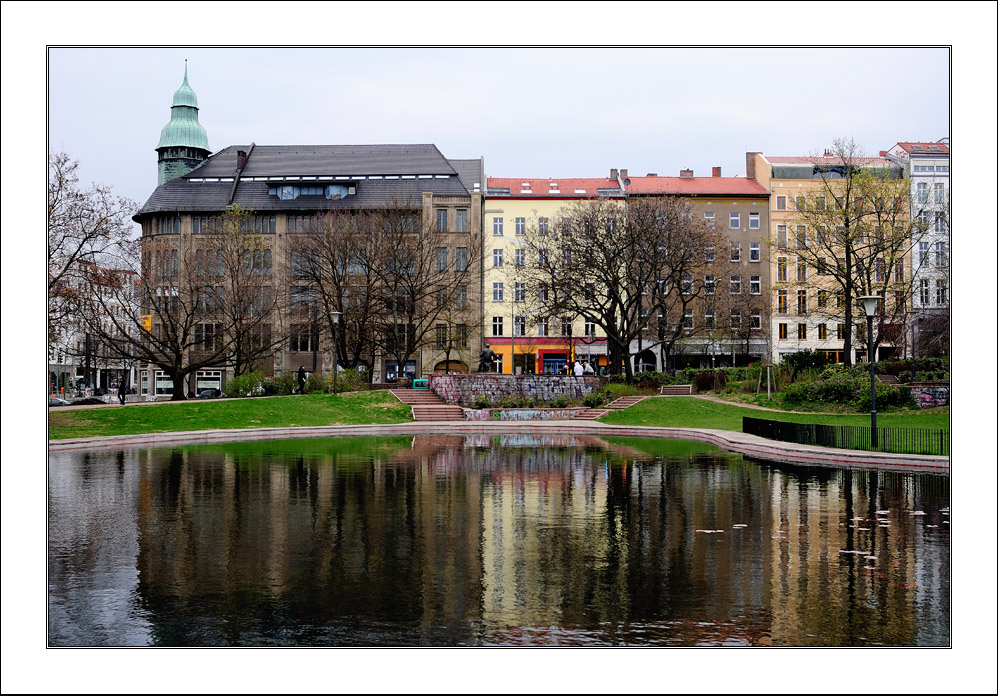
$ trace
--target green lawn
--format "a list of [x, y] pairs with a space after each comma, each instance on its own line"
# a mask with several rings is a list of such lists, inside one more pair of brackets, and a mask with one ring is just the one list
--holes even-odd
[[[742, 431], [742, 420], [743, 416], [789, 422], [835, 425], [847, 425], [870, 426], [870, 413], [852, 414], [831, 414], [812, 412], [789, 412], [754, 409], [690, 397], [665, 397], [647, 399], [627, 409], [605, 415], [598, 421], [610, 424], [648, 426], [698, 428], [737, 431]], [[949, 407], [931, 409], [878, 413], [878, 427], [919, 428], [949, 428]]]
[[200, 400], [65, 410], [49, 409], [49, 438], [56, 439], [143, 433], [247, 428], [400, 423], [412, 420], [410, 408], [385, 391], [362, 391], [337, 395], [319, 394], [244, 399]]

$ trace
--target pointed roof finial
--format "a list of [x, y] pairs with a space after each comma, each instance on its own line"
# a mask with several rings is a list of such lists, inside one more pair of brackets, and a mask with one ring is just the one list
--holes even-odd
[[186, 84], [187, 80], [188, 73], [187, 70], [187, 64], [188, 62], [186, 58], [185, 59], [185, 68], [184, 81]]

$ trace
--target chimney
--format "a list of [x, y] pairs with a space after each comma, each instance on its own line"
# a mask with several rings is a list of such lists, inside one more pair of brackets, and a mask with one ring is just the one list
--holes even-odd
[[627, 179], [628, 177], [628, 170], [626, 169], [621, 169], [620, 171], [620, 175], [621, 179]]
[[237, 171], [241, 171], [244, 167], [246, 163], [247, 159], [247, 155], [245, 151], [237, 151]]
[[824, 156], [827, 157], [833, 157], [833, 153], [828, 149], [826, 149], [824, 153]]
[[694, 174], [693, 170], [689, 169], [684, 169], [680, 171], [680, 178], [694, 178]]
[[712, 168], [712, 176], [715, 177], [721, 177], [721, 167], [717, 166], [716, 166]]
[[756, 155], [760, 155], [763, 153], [751, 152], [746, 152], [746, 177], [750, 179], [756, 179]]
[[616, 168], [611, 168], [609, 178], [615, 180], [618, 178], [618, 169]]

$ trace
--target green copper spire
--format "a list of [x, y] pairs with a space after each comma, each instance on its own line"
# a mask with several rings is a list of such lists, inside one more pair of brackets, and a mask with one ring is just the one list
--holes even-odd
[[198, 120], [198, 104], [196, 94], [188, 82], [186, 60], [183, 83], [174, 93], [171, 111], [171, 119], [162, 129], [160, 139], [156, 149], [159, 154], [159, 181], [160, 185], [187, 172], [198, 166], [211, 152], [205, 130]]

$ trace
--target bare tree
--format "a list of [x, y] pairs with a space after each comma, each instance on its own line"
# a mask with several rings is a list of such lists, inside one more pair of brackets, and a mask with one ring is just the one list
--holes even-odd
[[850, 365], [854, 340], [854, 316], [858, 308], [857, 297], [880, 294], [883, 298], [875, 326], [874, 349], [883, 341], [897, 343], [910, 306], [913, 285], [910, 281], [912, 249], [925, 234], [927, 227], [926, 217], [910, 207], [910, 187], [900, 168], [874, 165], [867, 160], [852, 140], [839, 139], [834, 142], [833, 158], [819, 157], [814, 158], [817, 185], [803, 190], [795, 202], [794, 220], [796, 229], [780, 231], [770, 246], [770, 254], [776, 261], [775, 291], [777, 311], [785, 312], [795, 306], [801, 315], [825, 316], [842, 320], [845, 361]]
[[688, 202], [680, 199], [638, 200], [625, 207], [613, 199], [579, 201], [564, 208], [555, 230], [536, 220], [524, 239], [534, 256], [520, 272], [531, 296], [540, 297], [547, 316], [572, 318], [583, 315], [601, 328], [607, 337], [611, 373], [619, 374], [622, 366], [628, 377], [632, 376], [631, 345], [638, 340], [637, 352], [658, 347], [670, 348], [692, 328], [683, 322], [687, 309], [705, 295], [704, 284], [697, 280], [708, 263], [709, 253], [722, 239], [716, 229], [693, 215]]
[[48, 316], [50, 342], [57, 340], [69, 327], [78, 293], [89, 287], [82, 279], [89, 271], [89, 265], [113, 265], [113, 259], [122, 254], [132, 235], [131, 215], [137, 207], [133, 201], [113, 194], [109, 186], [95, 184], [85, 189], [81, 187], [78, 174], [79, 162], [63, 152], [49, 153], [48, 188]]

